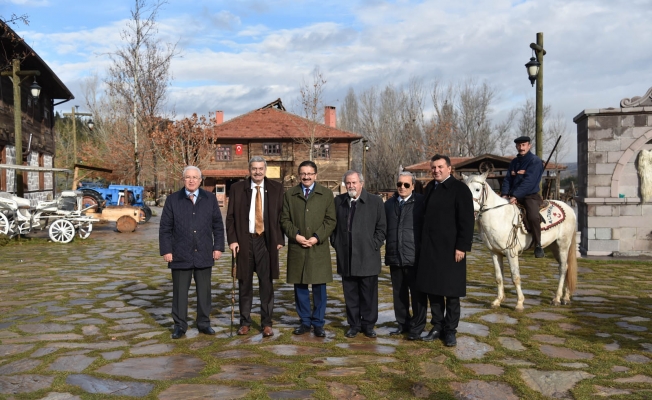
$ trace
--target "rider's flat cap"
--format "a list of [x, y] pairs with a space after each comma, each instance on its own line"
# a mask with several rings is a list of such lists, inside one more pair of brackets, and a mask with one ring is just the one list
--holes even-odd
[[516, 138], [513, 142], [517, 144], [527, 142], [531, 142], [531, 138], [528, 136], [523, 136]]

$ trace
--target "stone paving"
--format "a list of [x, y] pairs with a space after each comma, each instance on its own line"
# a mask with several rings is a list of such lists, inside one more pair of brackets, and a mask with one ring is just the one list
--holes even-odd
[[[556, 308], [548, 305], [556, 286], [556, 268], [550, 257], [539, 261], [526, 254], [521, 260], [526, 306], [524, 313], [515, 312], [515, 289], [507, 285], [507, 300], [499, 310], [488, 307], [495, 294], [490, 256], [479, 242], [469, 256], [469, 294], [463, 301], [457, 348], [447, 348], [440, 343], [412, 342], [388, 334], [394, 328], [389, 271], [385, 267], [380, 277], [378, 339], [345, 339], [346, 321], [341, 286], [337, 278], [328, 288], [327, 337], [293, 336], [290, 331], [299, 323], [294, 310], [292, 287], [284, 282], [284, 270], [276, 283], [275, 336], [263, 340], [255, 313], [253, 331], [249, 336], [235, 336], [231, 326], [231, 299], [230, 254], [225, 254], [213, 271], [213, 326], [218, 335], [205, 336], [192, 327], [181, 340], [171, 340], [171, 282], [169, 272], [158, 253], [158, 220], [157, 216], [133, 233], [117, 233], [111, 225], [96, 225], [90, 240], [61, 245], [39, 240], [0, 247], [0, 398], [61, 400], [94, 398], [211, 399], [339, 399], [422, 398], [441, 399], [652, 398], [652, 341], [650, 312], [652, 308], [652, 264], [580, 261], [579, 285], [571, 306]], [[194, 316], [195, 303], [191, 289], [190, 317]]]

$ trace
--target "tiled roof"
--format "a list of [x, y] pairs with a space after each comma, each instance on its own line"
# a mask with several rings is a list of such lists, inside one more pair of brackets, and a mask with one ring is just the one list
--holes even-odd
[[316, 125], [308, 120], [294, 114], [274, 108], [266, 108], [252, 111], [216, 126], [214, 131], [219, 139], [296, 139], [308, 136], [310, 130], [314, 125], [316, 129], [316, 136], [321, 139], [347, 139], [351, 141], [362, 138], [362, 136], [318, 123]]
[[201, 174], [205, 177], [225, 178], [240, 177], [244, 178], [249, 175], [249, 171], [246, 169], [231, 169], [227, 170], [203, 170]]

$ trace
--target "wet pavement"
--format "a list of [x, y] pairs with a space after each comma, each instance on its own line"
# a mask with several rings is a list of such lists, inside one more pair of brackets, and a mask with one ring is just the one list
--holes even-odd
[[[171, 277], [158, 252], [158, 216], [132, 233], [118, 233], [111, 224], [95, 225], [90, 239], [64, 245], [30, 240], [0, 248], [0, 398], [37, 399], [125, 398], [180, 399], [196, 398], [219, 399], [301, 399], [454, 398], [458, 399], [632, 398], [652, 398], [652, 284], [650, 263], [600, 262], [580, 263], [579, 287], [571, 306], [553, 308], [549, 304], [556, 286], [556, 269], [551, 258], [536, 260], [527, 254], [521, 261], [526, 311], [515, 312], [515, 287], [506, 285], [507, 299], [501, 309], [489, 308], [495, 294], [493, 270], [488, 252], [478, 242], [469, 256], [469, 294], [463, 301], [457, 348], [447, 348], [439, 341], [429, 343], [388, 335], [394, 327], [389, 271], [385, 266], [379, 280], [379, 308], [378, 339], [345, 338], [346, 318], [340, 281], [328, 285], [327, 338], [291, 335], [299, 322], [294, 309], [292, 286], [284, 283], [284, 266], [276, 286], [274, 337], [264, 339], [260, 331], [259, 300], [254, 300], [252, 332], [246, 336], [237, 336], [237, 292], [235, 310], [236, 324], [231, 328], [231, 256], [226, 253], [213, 270], [212, 287], [213, 303], [212, 324], [217, 336], [201, 335], [194, 326], [195, 292], [191, 287], [189, 330], [181, 340], [171, 340]], [[285, 248], [280, 259], [285, 262]]]

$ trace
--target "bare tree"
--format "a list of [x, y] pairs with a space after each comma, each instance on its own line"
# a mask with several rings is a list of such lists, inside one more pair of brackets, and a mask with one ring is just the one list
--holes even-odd
[[[532, 140], [532, 147], [536, 148], [536, 104], [534, 98], [528, 98], [524, 104], [517, 108], [517, 136], [529, 136]], [[546, 122], [551, 110], [551, 105], [544, 105], [543, 112], [543, 126], [546, 127]], [[544, 140], [544, 147], [545, 145], [545, 138]]]
[[309, 161], [314, 161], [316, 152], [315, 148], [325, 143], [324, 139], [319, 137], [318, 132], [318, 128], [323, 117], [324, 108], [323, 101], [323, 96], [324, 86], [327, 82], [318, 65], [313, 69], [311, 79], [308, 81], [304, 78], [300, 87], [300, 95], [299, 99], [300, 105], [300, 115], [304, 118], [303, 125], [300, 129], [304, 132], [304, 136], [296, 140], [297, 143], [306, 147], [308, 150]]
[[[361, 133], [359, 104], [354, 90], [351, 86], [348, 91], [343, 103], [338, 114], [339, 119], [338, 124], [338, 128], [347, 131], [359, 134]], [[364, 150], [364, 145], [361, 139], [352, 143], [352, 162], [351, 169], [358, 171], [362, 171], [362, 153]]]
[[[135, 0], [134, 7], [131, 11], [131, 18], [126, 28], [121, 35], [125, 45], [111, 55], [113, 63], [109, 69], [109, 75], [106, 80], [111, 95], [121, 98], [130, 113], [130, 121], [133, 137], [133, 150], [134, 178], [135, 184], [140, 184], [142, 167], [141, 150], [152, 150], [153, 142], [150, 137], [155, 128], [166, 101], [167, 91], [171, 79], [170, 66], [171, 61], [177, 54], [176, 43], [163, 43], [157, 36], [158, 32], [156, 19], [160, 10], [167, 2], [166, 0]], [[141, 128], [149, 139], [144, 147], [139, 141], [139, 132]]]
[[549, 157], [558, 138], [561, 137], [554, 152], [550, 158], [550, 162], [557, 164], [561, 162], [566, 158], [570, 151], [568, 129], [567, 122], [562, 112], [557, 112], [547, 124], [544, 130], [544, 147], [543, 149], [544, 161]]
[[457, 122], [458, 116], [455, 107], [456, 98], [455, 93], [455, 87], [451, 84], [443, 85], [439, 80], [435, 80], [432, 87], [431, 97], [434, 108], [434, 114], [430, 122], [426, 131], [426, 148], [425, 152], [428, 157], [437, 154], [455, 155], [459, 153], [459, 149], [461, 145], [457, 136]]

